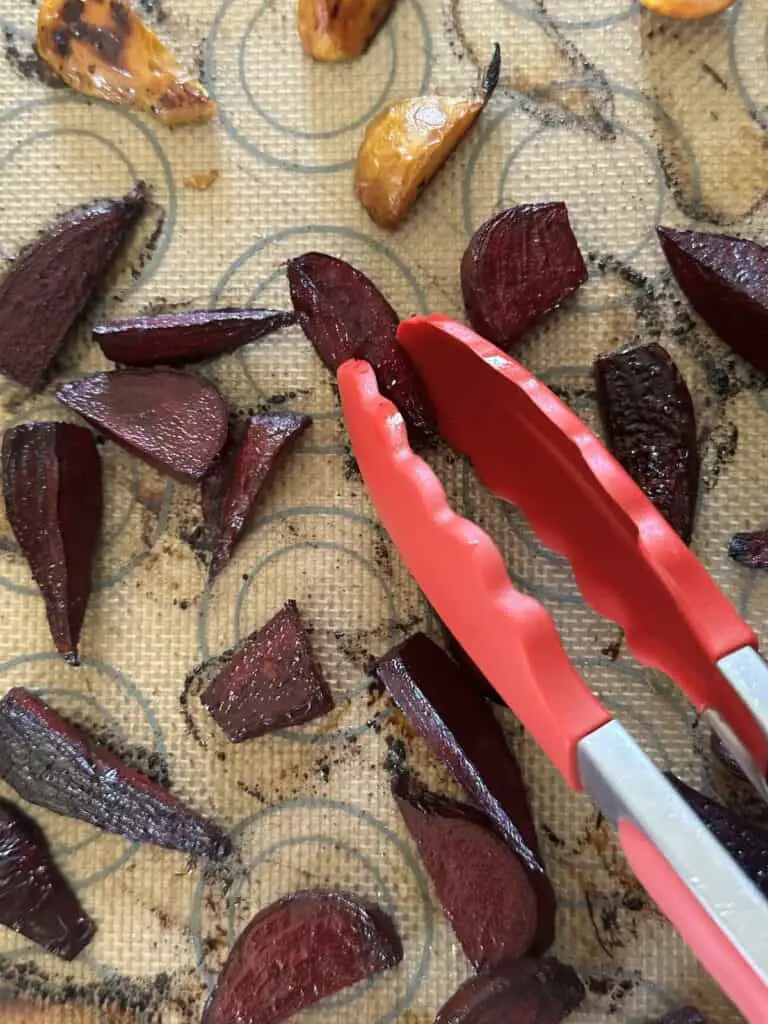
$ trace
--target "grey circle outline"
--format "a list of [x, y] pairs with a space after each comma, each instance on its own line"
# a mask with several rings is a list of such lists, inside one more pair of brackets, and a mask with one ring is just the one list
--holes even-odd
[[[552, 22], [558, 29], [567, 30], [591, 30], [610, 27], [637, 16], [637, 4], [630, 0], [623, 0], [626, 4], [624, 10], [598, 18], [576, 20], [572, 19], [560, 19], [553, 15]], [[547, 24], [547, 19], [535, 11], [522, 9], [517, 0], [499, 0], [502, 6], [508, 9], [525, 20], [538, 24]]]
[[[729, 21], [727, 39], [729, 66], [737, 86], [738, 91], [749, 117], [753, 120], [762, 128], [768, 130], [768, 102], [760, 105], [755, 101], [740, 71], [736, 50], [736, 36], [738, 24], [746, 3], [742, 0], [737, 2], [729, 13]], [[768, 19], [764, 32], [764, 47], [768, 65]]]

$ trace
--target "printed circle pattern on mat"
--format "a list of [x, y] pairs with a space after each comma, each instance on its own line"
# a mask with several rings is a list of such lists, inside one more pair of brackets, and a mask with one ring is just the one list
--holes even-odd
[[[393, 1024], [411, 1003], [428, 975], [433, 931], [431, 896], [423, 870], [408, 845], [387, 825], [351, 803], [331, 799], [301, 798], [267, 808], [243, 820], [232, 832], [243, 861], [226, 893], [202, 872], [193, 902], [189, 922], [199, 970], [210, 986], [233, 943], [254, 915], [279, 897], [301, 889], [324, 887], [348, 890], [361, 897], [378, 903], [394, 920], [404, 945], [404, 962], [396, 971], [386, 972], [341, 993], [307, 1013], [320, 1024], [358, 1024], [363, 1019], [372, 1024]], [[215, 951], [215, 965], [208, 951], [212, 945]]]
[[[207, 42], [205, 62], [207, 83], [221, 107], [221, 121], [229, 136], [251, 155], [281, 169], [310, 173], [332, 172], [352, 168], [364, 126], [386, 102], [423, 92], [429, 81], [432, 45], [428, 24], [418, 0], [409, 0], [398, 6], [362, 59], [329, 64], [317, 62], [303, 55], [300, 64], [280, 80], [281, 54], [302, 47], [295, 26], [295, 9], [287, 17], [276, 0], [264, 0], [255, 8], [244, 0], [225, 0], [217, 10]], [[402, 60], [399, 39], [420, 37], [420, 62]], [[339, 95], [345, 96], [345, 104], [339, 104]]]
[[742, 0], [734, 6], [730, 15], [729, 38], [729, 60], [740, 92], [750, 116], [764, 129], [768, 129], [768, 10], [762, 0]]
[[[589, 14], [585, 16], [583, 0], [550, 0], [547, 4], [547, 15], [558, 28], [564, 30], [585, 30], [600, 29], [611, 26], [632, 17], [636, 10], [636, 3], [632, 0], [596, 0], [589, 5]], [[545, 21], [541, 8], [532, 0], [498, 0], [504, 6], [525, 19], [537, 22]]]

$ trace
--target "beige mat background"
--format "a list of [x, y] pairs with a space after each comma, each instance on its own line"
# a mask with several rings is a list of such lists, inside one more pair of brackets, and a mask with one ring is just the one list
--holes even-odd
[[[6, 59], [0, 62], [0, 255], [9, 258], [59, 211], [102, 194], [120, 194], [139, 176], [151, 184], [156, 205], [95, 315], [121, 316], [149, 306], [288, 303], [282, 262], [312, 247], [340, 255], [369, 273], [403, 315], [431, 310], [460, 315], [459, 261], [471, 230], [503, 204], [563, 198], [591, 268], [590, 283], [532, 334], [519, 354], [589, 422], [596, 421], [590, 363], [599, 352], [636, 340], [658, 339], [675, 354], [695, 395], [705, 466], [694, 548], [758, 630], [766, 622], [768, 583], [729, 562], [724, 551], [732, 531], [763, 526], [768, 518], [765, 384], [689, 317], [666, 273], [651, 229], [656, 222], [721, 227], [766, 241], [767, 0], [742, 0], [725, 17], [683, 25], [654, 17], [631, 0], [403, 0], [367, 56], [351, 65], [323, 68], [302, 57], [290, 0], [147, 0], [148, 17], [189, 66], [200, 65], [221, 104], [221, 122], [170, 132], [147, 119], [80, 99], [39, 81], [31, 53], [36, 3], [1, 0]], [[368, 695], [363, 664], [415, 627], [434, 629], [424, 603], [378, 527], [359, 479], [349, 472], [338, 408], [328, 377], [299, 331], [291, 330], [207, 367], [235, 408], [292, 408], [312, 413], [315, 422], [263, 504], [256, 524], [213, 590], [193, 539], [201, 516], [195, 490], [171, 483], [109, 444], [102, 446], [107, 502], [104, 540], [82, 641], [83, 667], [71, 670], [53, 656], [42, 605], [5, 522], [0, 523], [0, 687], [24, 684], [170, 782], [174, 791], [233, 830], [238, 852], [229, 869], [209, 877], [179, 854], [135, 846], [34, 809], [100, 930], [76, 964], [64, 965], [7, 932], [1, 935], [2, 1021], [196, 1021], [207, 986], [234, 938], [256, 909], [297, 886], [342, 885], [378, 900], [395, 915], [407, 950], [401, 968], [310, 1013], [317, 1024], [425, 1024], [468, 971], [389, 799], [383, 762], [404, 731], [386, 705]], [[531, 789], [545, 855], [561, 898], [557, 952], [581, 970], [591, 994], [574, 1022], [647, 1021], [682, 1001], [697, 1003], [718, 1024], [739, 1020], [641, 893], [589, 803], [572, 795], [511, 719], [510, 731]], [[457, 504], [495, 534], [518, 586], [546, 601], [585, 677], [660, 763], [699, 785], [709, 784], [690, 708], [673, 687], [612, 648], [619, 632], [586, 609], [563, 561], [542, 548], [518, 514], [480, 491], [464, 463], [442, 451], [432, 458]], [[481, 124], [394, 236], [373, 227], [351, 194], [351, 168], [364, 123], [382, 103], [428, 88], [470, 90], [496, 39], [505, 53], [502, 83]], [[298, 600], [340, 707], [329, 718], [279, 736], [229, 747], [200, 709], [195, 668], [265, 621], [287, 597]], [[63, 415], [50, 391], [32, 398], [3, 382], [0, 391], [4, 424]], [[56, 380], [106, 366], [85, 328], [60, 360]], [[185, 176], [213, 168], [221, 177], [206, 193], [184, 187]], [[436, 785], [449, 783], [407, 735], [409, 752]], [[34, 1009], [40, 997], [66, 1005], [59, 1011]]]

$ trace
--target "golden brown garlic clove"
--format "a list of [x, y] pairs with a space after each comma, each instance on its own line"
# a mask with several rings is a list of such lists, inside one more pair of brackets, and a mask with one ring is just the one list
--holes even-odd
[[395, 0], [298, 0], [298, 29], [304, 51], [318, 61], [331, 62], [357, 57], [365, 51], [392, 10]]
[[355, 185], [358, 198], [372, 219], [382, 227], [393, 228], [401, 222], [423, 189], [435, 175], [478, 118], [498, 83], [501, 59], [500, 49], [497, 43], [482, 85], [480, 97], [475, 99], [426, 95], [396, 102], [388, 106], [369, 124], [358, 153], [355, 175]]
[[685, 19], [701, 19], [721, 12], [732, 6], [735, 0], [640, 0], [645, 6], [656, 13], [672, 18]]
[[150, 112], [166, 124], [173, 126], [207, 119], [214, 115], [217, 108], [199, 81], [185, 74], [164, 44], [141, 20], [126, 0], [42, 0], [38, 20], [37, 45], [40, 55], [70, 87], [84, 94], [101, 98], [115, 104], [129, 106]]

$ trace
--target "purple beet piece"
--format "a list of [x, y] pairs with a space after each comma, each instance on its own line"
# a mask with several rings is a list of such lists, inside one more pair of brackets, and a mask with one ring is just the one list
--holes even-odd
[[2, 447], [2, 471], [6, 513], [11, 527], [43, 596], [52, 637], [58, 651], [72, 664], [78, 664], [78, 643], [90, 590], [93, 559], [101, 528], [103, 506], [101, 465], [98, 450], [89, 430], [72, 424], [51, 422], [32, 422], [13, 427], [4, 433]]
[[230, 660], [201, 695], [201, 701], [231, 742], [238, 742], [291, 726], [300, 725], [328, 713], [335, 705], [321, 672], [313, 657], [307, 632], [303, 626], [295, 601], [288, 601], [266, 625], [252, 633], [237, 649]]
[[196, 374], [179, 370], [154, 368], [150, 369], [129, 369], [100, 373], [64, 384], [56, 392], [58, 398], [67, 406], [80, 414], [98, 430], [130, 452], [164, 472], [185, 481], [199, 481], [211, 467], [226, 441], [228, 426], [228, 411], [216, 387], [206, 379]]
[[435, 1024], [560, 1024], [581, 1004], [585, 995], [584, 986], [574, 970], [553, 957], [540, 960], [524, 959], [503, 965], [495, 970], [483, 973], [466, 981], [438, 1012]]
[[678, 284], [695, 310], [717, 335], [736, 352], [763, 372], [768, 374], [768, 249], [754, 242], [725, 235], [658, 227], [657, 232], [662, 248]]
[[401, 773], [393, 778], [392, 791], [403, 819], [416, 844], [445, 913], [466, 956], [479, 971], [493, 968], [505, 961], [517, 960], [527, 953], [535, 938], [537, 930], [537, 900], [528, 875], [513, 851], [500, 837], [484, 814], [472, 807], [429, 792], [412, 777]]
[[737, 562], [747, 567], [755, 569], [768, 569], [768, 530], [738, 533], [733, 536], [730, 542], [728, 552], [730, 557]]
[[216, 577], [230, 560], [235, 547], [247, 525], [256, 503], [277, 462], [287, 449], [311, 423], [310, 417], [297, 414], [272, 413], [254, 416], [231, 429], [229, 440], [216, 463], [202, 483], [203, 510], [207, 526], [212, 536], [214, 548], [210, 569], [211, 578]]
[[485, 699], [493, 702], [499, 706], [506, 707], [505, 702], [472, 659], [456, 639], [445, 624], [441, 621], [441, 625], [446, 648], [451, 657], [459, 664], [467, 679], [472, 681]]
[[72, 960], [89, 944], [95, 932], [95, 926], [82, 907], [77, 897], [53, 861], [47, 841], [40, 827], [12, 803], [0, 799], [0, 924], [17, 932], [48, 951], [67, 960]]
[[288, 262], [287, 272], [292, 301], [304, 332], [329, 370], [334, 374], [343, 362], [353, 358], [364, 359], [373, 366], [381, 392], [396, 405], [417, 438], [436, 434], [435, 412], [418, 374], [396, 337], [399, 320], [396, 312], [375, 285], [361, 272], [344, 261], [322, 253], [310, 252]]
[[133, 841], [152, 844], [215, 859], [226, 857], [231, 849], [230, 839], [216, 825], [195, 813], [161, 786], [127, 765], [113, 753], [25, 689], [16, 686], [0, 700], [0, 775], [23, 799], [57, 813], [80, 820]]
[[668, 779], [708, 828], [760, 890], [768, 898], [768, 829], [757, 826], [739, 814], [725, 807], [689, 786], [670, 773], [666, 773]]
[[131, 366], [176, 365], [209, 359], [225, 353], [229, 353], [295, 321], [293, 312], [270, 309], [252, 309], [226, 308], [140, 316], [134, 318], [96, 324], [93, 328], [93, 334], [107, 357], [115, 362]]
[[120, 200], [105, 199], [67, 213], [18, 256], [0, 285], [0, 371], [26, 387], [36, 389], [42, 385], [47, 369], [100, 286], [127, 236], [146, 205], [147, 191], [144, 183], [140, 183]]
[[511, 846], [526, 869], [537, 897], [538, 927], [533, 950], [538, 953], [547, 949], [554, 939], [556, 901], [554, 891], [541, 865], [537, 837], [520, 769], [507, 743], [502, 729], [489, 706], [475, 686], [448, 655], [423, 633], [416, 633], [386, 654], [374, 667], [374, 674], [415, 729], [427, 742]]
[[202, 1024], [278, 1024], [331, 995], [396, 965], [402, 960], [402, 945], [393, 922], [378, 906], [343, 891], [316, 889], [296, 892], [279, 900], [256, 915], [237, 940], [221, 972], [203, 1013]]
[[502, 211], [484, 223], [472, 237], [461, 262], [461, 282], [464, 301], [470, 323], [478, 333], [507, 351], [511, 350], [524, 334], [541, 316], [554, 308], [588, 279], [587, 269], [570, 226], [566, 205], [562, 201], [516, 206]]
[[707, 1024], [705, 1017], [694, 1007], [687, 1006], [672, 1011], [659, 1020], [657, 1024]]
[[671, 357], [659, 344], [651, 343], [601, 355], [594, 366], [598, 402], [609, 446], [619, 462], [685, 542], [689, 543], [692, 535], [700, 471], [694, 410], [689, 390]]

